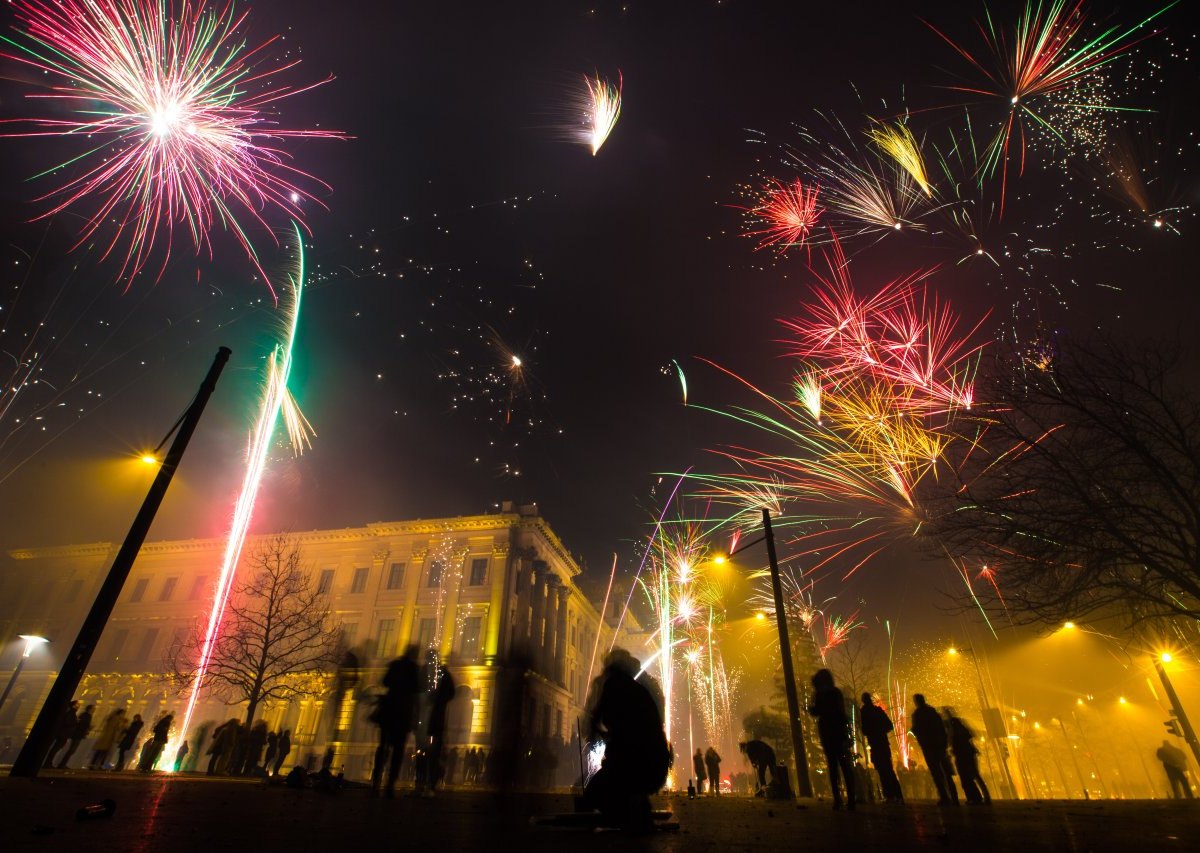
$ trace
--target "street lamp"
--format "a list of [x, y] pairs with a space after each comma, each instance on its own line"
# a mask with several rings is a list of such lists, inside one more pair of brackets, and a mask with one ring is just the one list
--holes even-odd
[[[764, 506], [762, 510], [763, 537], [739, 546], [726, 555], [716, 557], [714, 561], [719, 564], [735, 554], [751, 546], [766, 541], [768, 554], [772, 589], [781, 659], [781, 665], [787, 703], [793, 752], [796, 768], [799, 793], [802, 797], [810, 798], [814, 796], [808, 769], [807, 757], [804, 745], [802, 725], [781, 581], [769, 508]], [[765, 618], [761, 611], [756, 618]]]
[[49, 642], [46, 638], [36, 635], [19, 635], [20, 639], [24, 641], [24, 649], [10, 678], [0, 698], [0, 709], [4, 705], [14, 687], [26, 661], [36, 647]]
[[1153, 663], [1169, 699], [1171, 706], [1172, 712], [1180, 727], [1184, 738], [1190, 747], [1197, 761], [1200, 762], [1200, 744], [1169, 677], [1164, 665], [1172, 662], [1173, 658], [1169, 652], [1163, 651], [1153, 658]]

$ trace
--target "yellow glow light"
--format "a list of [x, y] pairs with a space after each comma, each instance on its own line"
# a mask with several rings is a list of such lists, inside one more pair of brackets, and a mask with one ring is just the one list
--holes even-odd
[[1160, 660], [1165, 663], [1170, 663], [1173, 659], [1172, 655], [1168, 652], [1162, 652], [1160, 655]]
[[759, 621], [763, 621], [767, 618], [765, 612], [760, 611], [755, 614], [755, 619]]
[[155, 455], [147, 453], [141, 456], [141, 461], [146, 464], [149, 465], [157, 464], [159, 461]]
[[953, 656], [958, 654], [958, 649], [952, 646], [946, 651], [949, 655]]
[[1126, 697], [1122, 696], [1120, 697], [1119, 698], [1119, 703], [1123, 705], [1128, 703]]
[[713, 557], [713, 562], [718, 565], [722, 565], [726, 563], [728, 558], [724, 555], [719, 554]]
[[1071, 621], [1064, 622], [1064, 628], [1068, 630], [1073, 629], [1076, 627], [1075, 623]]

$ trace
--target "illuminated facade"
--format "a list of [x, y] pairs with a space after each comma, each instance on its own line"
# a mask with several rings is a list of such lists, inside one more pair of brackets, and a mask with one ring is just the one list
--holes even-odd
[[[574, 582], [581, 568], [535, 508], [504, 503], [500, 513], [440, 519], [374, 523], [361, 527], [294, 534], [302, 561], [318, 590], [328, 594], [332, 611], [361, 667], [357, 685], [338, 696], [333, 673], [325, 696], [267, 708], [261, 714], [273, 729], [291, 729], [295, 752], [288, 763], [320, 755], [332, 745], [349, 778], [361, 778], [369, 772], [375, 731], [367, 719], [371, 697], [386, 664], [412, 643], [448, 662], [459, 692], [448, 713], [449, 746], [489, 748], [497, 667], [516, 652], [528, 661], [522, 725], [528, 734], [557, 744], [570, 741], [587, 695], [591, 655], [599, 633], [602, 657], [613, 633]], [[96, 703], [96, 725], [114, 707], [123, 706], [150, 722], [164, 709], [178, 713], [186, 700], [163, 680], [165, 651], [207, 614], [225, 540], [208, 539], [146, 543], [139, 555], [77, 695], [86, 703]], [[0, 734], [19, 744], [53, 678], [54, 654], [64, 655], [120, 545], [116, 543], [10, 550], [0, 577], [0, 644], [8, 664], [18, 634], [40, 633], [53, 641], [38, 661], [30, 660], [13, 695], [0, 711]], [[221, 720], [245, 711], [203, 697], [192, 724]], [[249, 538], [244, 554], [253, 553], [258, 537]]]

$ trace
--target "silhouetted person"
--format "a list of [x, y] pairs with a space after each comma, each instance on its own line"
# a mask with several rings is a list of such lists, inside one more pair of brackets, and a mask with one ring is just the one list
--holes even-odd
[[379, 726], [379, 744], [376, 751], [372, 776], [372, 791], [378, 795], [383, 778], [384, 764], [388, 766], [385, 792], [388, 797], [394, 796], [395, 785], [403, 763], [405, 743], [413, 727], [419, 690], [419, 672], [417, 662], [418, 647], [411, 644], [403, 656], [389, 664], [381, 683], [387, 690], [379, 699], [370, 719]]
[[704, 755], [704, 763], [707, 770], [707, 774], [710, 794], [718, 795], [720, 791], [720, 769], [721, 757], [711, 745], [706, 751]]
[[290, 734], [290, 730], [284, 730], [279, 737], [274, 763], [273, 774], [278, 776], [281, 768], [292, 747]]
[[846, 716], [844, 694], [835, 686], [833, 674], [827, 669], [821, 669], [811, 677], [811, 682], [814, 688], [813, 701], [808, 710], [817, 720], [818, 734], [827, 763], [834, 810], [840, 809], [842, 805], [842, 794], [839, 783], [839, 772], [846, 789], [846, 804], [849, 810], [854, 810], [856, 801], [856, 783], [851, 755], [851, 743], [848, 720]]
[[69, 741], [78, 721], [77, 715], [80, 703], [78, 700], [72, 700], [63, 710], [56, 723], [52, 745], [43, 763], [43, 767], [50, 768], [54, 766], [54, 757]]
[[278, 748], [279, 733], [274, 731], [268, 732], [266, 743], [266, 749], [263, 760], [263, 768], [270, 774], [274, 757]]
[[115, 708], [108, 714], [93, 745], [93, 754], [88, 766], [92, 769], [102, 770], [112, 749], [125, 726], [126, 722], [124, 708]]
[[208, 753], [211, 757], [207, 769], [207, 775], [216, 775], [223, 772], [231, 759], [241, 725], [239, 719], [233, 718], [215, 728], [213, 735], [213, 741], [209, 748]]
[[883, 795], [886, 802], [903, 802], [903, 793], [893, 765], [889, 739], [889, 734], [894, 730], [894, 726], [884, 709], [875, 704], [870, 693], [863, 693], [860, 714], [861, 729], [869, 747], [870, 759], [878, 774]]
[[921, 694], [915, 694], [913, 698], [916, 707], [911, 716], [911, 730], [917, 739], [927, 763], [932, 778], [938, 794], [938, 805], [958, 804], [958, 794], [950, 773], [950, 760], [947, 754], [948, 740], [946, 729], [941, 718], [933, 707], [926, 704], [925, 697]]
[[1183, 751], [1164, 739], [1161, 746], [1155, 753], [1157, 759], [1162, 763], [1170, 784], [1173, 798], [1178, 799], [1193, 799], [1194, 797], [1189, 784], [1187, 762], [1186, 756]]
[[589, 700], [587, 731], [591, 742], [604, 741], [605, 751], [600, 768], [586, 783], [582, 799], [583, 805], [599, 811], [608, 819], [625, 828], [641, 830], [652, 828], [652, 816], [649, 796], [661, 788], [666, 779], [671, 760], [655, 685], [643, 684], [638, 680], [639, 664], [626, 650], [616, 649], [606, 656], [603, 671], [593, 683]]
[[431, 797], [441, 779], [443, 772], [442, 760], [444, 749], [448, 706], [454, 700], [456, 685], [448, 669], [439, 666], [439, 674], [434, 688], [427, 730], [430, 740], [427, 762], [427, 787], [425, 793]]
[[252, 775], [259, 766], [268, 735], [268, 729], [265, 720], [259, 720], [251, 728], [246, 740], [246, 749], [243, 764], [240, 770], [241, 775]]
[[947, 707], [943, 709], [956, 769], [966, 801], [973, 804], [991, 804], [991, 796], [979, 771], [978, 758], [979, 751], [974, 741], [974, 732]]
[[186, 741], [182, 742], [177, 750], [174, 762], [173, 768], [176, 773], [180, 771], [184, 761], [191, 749]]
[[138, 769], [143, 772], [148, 772], [152, 771], [167, 743], [174, 717], [170, 713], [164, 712], [156, 722], [152, 730], [152, 736], [149, 748], [143, 750]]
[[90, 731], [95, 707], [93, 704], [88, 704], [77, 718], [69, 737], [66, 750], [57, 765], [58, 769], [64, 769], [83, 739], [87, 737]]
[[767, 785], [766, 778], [766, 771], [770, 768], [772, 783], [775, 779], [777, 761], [775, 752], [772, 747], [758, 739], [739, 744], [739, 750], [747, 757], [757, 774], [757, 787], [755, 792], [756, 796], [764, 796]]
[[705, 781], [707, 774], [704, 754], [701, 749], [697, 747], [692, 759], [696, 782], [696, 789], [697, 793], [703, 793]]
[[123, 732], [117, 745], [118, 757], [114, 769], [119, 770], [125, 769], [127, 753], [133, 749], [144, 723], [140, 714], [135, 714], [132, 720]]

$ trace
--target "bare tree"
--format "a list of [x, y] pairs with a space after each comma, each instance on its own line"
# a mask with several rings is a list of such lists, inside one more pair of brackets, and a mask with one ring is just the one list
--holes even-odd
[[836, 673], [842, 690], [847, 699], [857, 704], [859, 695], [863, 692], [879, 693], [881, 686], [886, 688], [882, 673], [880, 649], [864, 629], [850, 631], [846, 639], [830, 653], [832, 667]]
[[[266, 702], [289, 701], [321, 694], [325, 688], [325, 674], [336, 664], [340, 634], [332, 622], [327, 595], [318, 592], [302, 565], [299, 544], [285, 533], [271, 537], [251, 552], [247, 561], [251, 576], [233, 590], [219, 635], [214, 644], [205, 677], [208, 687], [229, 704], [247, 703], [246, 726], [252, 724], [259, 706]], [[198, 624], [182, 642], [168, 649], [166, 665], [169, 680], [185, 690], [195, 677], [202, 652], [206, 627]]]
[[[930, 527], [936, 539], [975, 568], [990, 567], [1013, 619], [1054, 623], [1081, 618], [1121, 618], [1130, 626], [1160, 618], [1200, 615], [1200, 401], [1186, 385], [1182, 361], [1176, 352], [1104, 341], [1090, 345], [1072, 344], [1041, 370], [1013, 371], [1011, 360], [997, 359], [997, 378], [978, 395], [993, 402], [994, 421], [976, 452], [987, 468], [975, 470]], [[991, 592], [989, 585], [980, 582], [977, 594]]]

